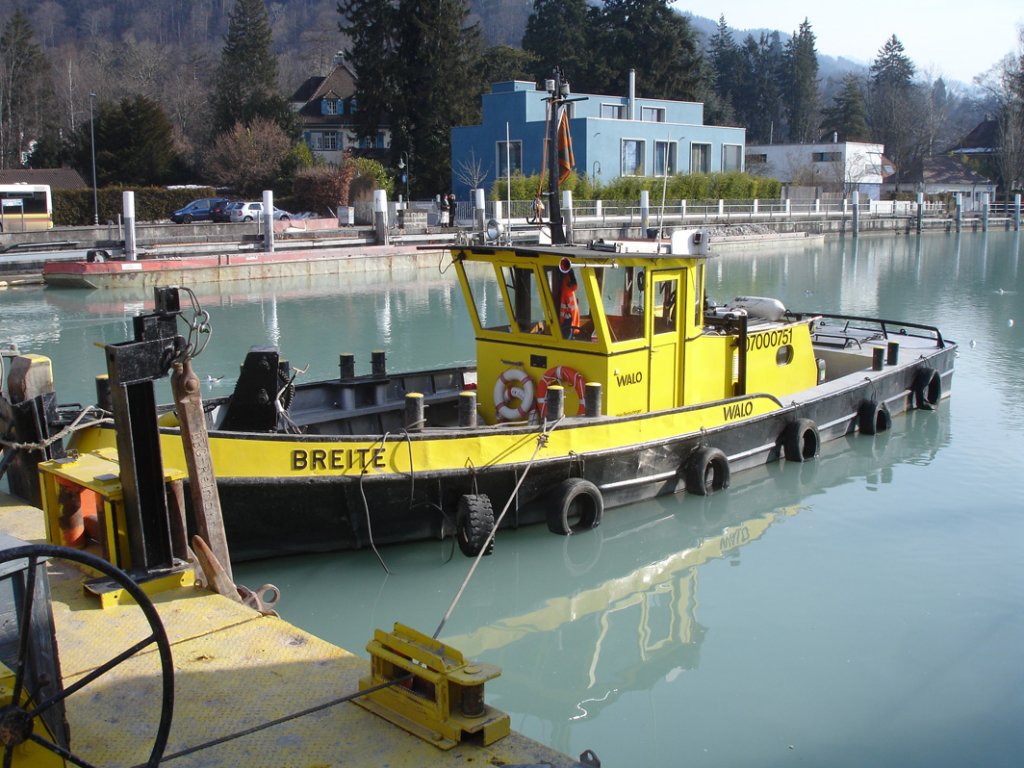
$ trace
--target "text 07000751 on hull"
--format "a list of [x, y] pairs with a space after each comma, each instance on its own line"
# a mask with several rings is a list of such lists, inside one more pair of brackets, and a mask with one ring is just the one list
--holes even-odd
[[[483, 548], [496, 517], [504, 528], [545, 521], [553, 532], [568, 534], [599, 525], [604, 509], [667, 493], [705, 494], [728, 486], [731, 472], [776, 460], [813, 461], [821, 442], [857, 431], [870, 435], [887, 429], [893, 416], [912, 408], [932, 409], [950, 390], [955, 347], [934, 327], [905, 322], [790, 312], [778, 300], [744, 296], [718, 308], [704, 299], [708, 238], [699, 229], [675, 232], [670, 242], [596, 242], [587, 247], [475, 245], [453, 248], [452, 262], [464, 293], [476, 339], [478, 365], [398, 374], [387, 373], [381, 352], [369, 374], [356, 376], [351, 356], [343, 355], [338, 379], [295, 385], [293, 371], [272, 346], [251, 349], [232, 396], [208, 403], [211, 451], [231, 552], [236, 559], [315, 550], [342, 549], [455, 535], [467, 555]], [[164, 465], [181, 466], [183, 457], [172, 413], [160, 420]], [[74, 444], [82, 452], [114, 443], [109, 427], [76, 432]]]

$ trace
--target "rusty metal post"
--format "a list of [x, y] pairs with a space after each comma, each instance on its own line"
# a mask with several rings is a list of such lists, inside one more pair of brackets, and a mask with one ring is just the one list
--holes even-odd
[[186, 358], [183, 363], [176, 363], [171, 377], [172, 392], [180, 429], [189, 480], [191, 498], [197, 532], [206, 541], [226, 572], [227, 577], [233, 581], [228, 545], [224, 529], [222, 514], [210, 452], [199, 381], [192, 368], [190, 360]]

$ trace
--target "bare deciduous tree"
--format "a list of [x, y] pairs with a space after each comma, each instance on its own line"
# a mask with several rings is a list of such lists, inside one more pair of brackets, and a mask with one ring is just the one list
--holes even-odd
[[257, 117], [247, 126], [238, 123], [231, 129], [218, 136], [208, 156], [208, 169], [211, 176], [220, 184], [234, 188], [243, 194], [252, 194], [271, 187], [290, 148], [290, 139], [273, 120]]

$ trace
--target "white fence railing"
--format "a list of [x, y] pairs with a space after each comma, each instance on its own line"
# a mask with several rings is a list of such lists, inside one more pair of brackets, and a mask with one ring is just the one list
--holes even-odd
[[[654, 203], [643, 209], [637, 201], [572, 200], [572, 218], [577, 223], [623, 226], [653, 226], [663, 219], [689, 223], [767, 222], [783, 220], [806, 219], [828, 220], [853, 217], [855, 207], [851, 201], [817, 200], [676, 200]], [[859, 206], [858, 215], [864, 218], [911, 218], [918, 216], [918, 203], [914, 201], [883, 201], [869, 200]], [[484, 219], [495, 218], [521, 223], [531, 220], [533, 212], [533, 200], [514, 200], [510, 201], [487, 201]], [[943, 202], [923, 202], [920, 215], [927, 218], [951, 218], [956, 215], [955, 206], [949, 209]], [[478, 220], [472, 201], [457, 201], [456, 225], [473, 227]], [[426, 212], [430, 226], [438, 224], [440, 211], [434, 200], [407, 202], [410, 208]], [[358, 203], [354, 206], [356, 224], [371, 224], [373, 220], [373, 203]], [[1014, 203], [991, 203], [988, 208], [989, 217], [1013, 217], [1015, 213]], [[981, 218], [984, 214], [984, 208], [974, 211], [965, 210], [960, 213], [968, 218]], [[545, 208], [543, 219], [549, 218], [550, 210]]]

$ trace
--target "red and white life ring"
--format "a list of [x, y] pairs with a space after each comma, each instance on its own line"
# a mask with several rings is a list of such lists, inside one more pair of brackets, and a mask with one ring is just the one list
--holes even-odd
[[494, 388], [494, 403], [497, 416], [499, 421], [516, 421], [526, 419], [534, 404], [534, 382], [524, 370], [512, 368], [503, 372], [496, 381]]
[[577, 415], [585, 415], [585, 401], [586, 379], [574, 369], [567, 366], [557, 366], [547, 370], [540, 379], [537, 396], [538, 402], [538, 414], [543, 418], [546, 414], [546, 392], [548, 387], [555, 384], [559, 384], [574, 389], [578, 399], [578, 406]]

